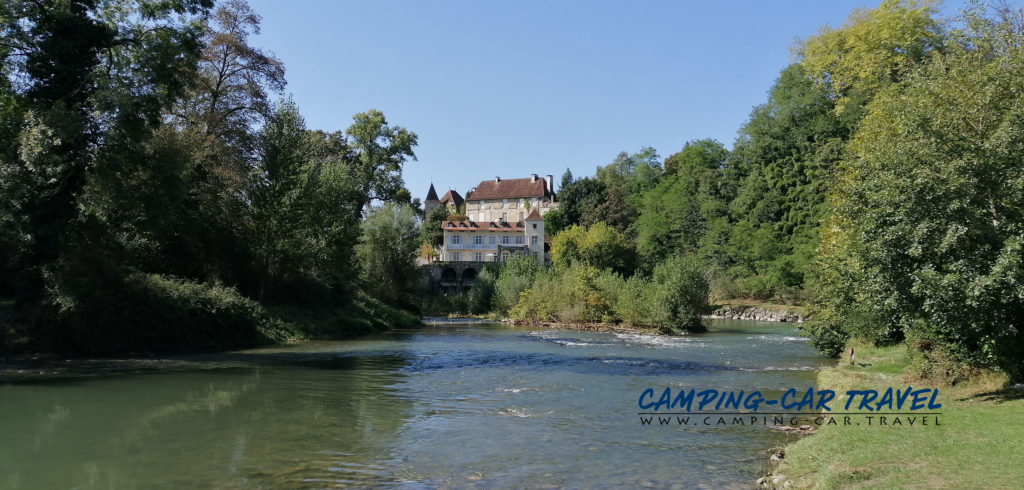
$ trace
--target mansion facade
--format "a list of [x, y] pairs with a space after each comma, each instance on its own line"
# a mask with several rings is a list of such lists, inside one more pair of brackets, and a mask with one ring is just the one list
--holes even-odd
[[438, 199], [432, 184], [423, 205], [427, 212], [442, 205], [453, 207], [459, 212], [464, 212], [463, 219], [442, 222], [444, 241], [440, 253], [441, 260], [449, 262], [493, 262], [506, 260], [513, 254], [521, 253], [534, 257], [542, 266], [547, 262], [543, 215], [559, 206], [553, 191], [551, 174], [542, 179], [535, 173], [531, 177], [514, 179], [496, 179], [484, 181], [468, 192], [464, 199], [454, 191], [449, 191], [443, 199]]

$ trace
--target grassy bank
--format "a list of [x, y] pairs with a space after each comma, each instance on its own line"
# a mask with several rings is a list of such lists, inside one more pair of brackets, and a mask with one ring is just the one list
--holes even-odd
[[940, 391], [938, 400], [942, 405], [939, 426], [826, 426], [815, 435], [798, 441], [787, 447], [785, 459], [774, 471], [775, 475], [784, 474], [800, 488], [1020, 488], [1024, 479], [1024, 392], [1011, 389], [1001, 389], [1006, 379], [999, 375], [983, 375], [956, 386], [936, 386], [912, 377], [905, 346], [877, 348], [866, 345], [855, 345], [857, 365], [851, 366], [844, 358], [836, 366], [822, 369], [818, 376], [818, 387], [836, 390], [838, 403], [832, 407], [845, 405], [845, 391], [851, 389], [884, 389], [890, 387], [937, 387]]

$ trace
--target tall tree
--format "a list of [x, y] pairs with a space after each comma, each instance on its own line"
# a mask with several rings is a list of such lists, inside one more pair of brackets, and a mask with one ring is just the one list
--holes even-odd
[[1024, 35], [1011, 23], [974, 18], [968, 25], [986, 27], [980, 32], [968, 32], [962, 44], [908, 75], [903, 83], [885, 90], [869, 105], [869, 112], [851, 146], [851, 157], [843, 162], [839, 182], [830, 201], [832, 211], [822, 241], [822, 313], [809, 329], [817, 346], [833, 354], [846, 336], [859, 335], [882, 343], [907, 337], [922, 352], [938, 348], [954, 359], [986, 367], [1002, 369], [1018, 378], [1024, 375], [1024, 356], [1019, 348], [1024, 342], [1024, 253], [1024, 168], [1020, 160], [1024, 139], [1020, 131], [1024, 104]]
[[354, 122], [346, 131], [355, 154], [355, 164], [353, 168], [353, 175], [363, 199], [361, 210], [376, 200], [393, 201], [404, 186], [401, 176], [403, 165], [409, 159], [417, 159], [413, 150], [419, 140], [416, 134], [400, 126], [390, 126], [382, 112], [375, 110], [370, 111], [353, 116]]

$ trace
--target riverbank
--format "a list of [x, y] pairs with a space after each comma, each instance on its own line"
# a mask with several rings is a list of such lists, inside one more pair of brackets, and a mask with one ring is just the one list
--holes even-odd
[[816, 386], [836, 390], [838, 402], [845, 403], [845, 390], [882, 389], [890, 387], [932, 387], [940, 389], [941, 425], [885, 426], [872, 425], [824, 426], [817, 434], [791, 443], [785, 449], [785, 458], [773, 471], [779, 482], [792, 481], [792, 488], [895, 488], [916, 487], [939, 488], [1020, 488], [1024, 479], [1024, 392], [1014, 389], [1004, 389], [1005, 377], [990, 373], [953, 386], [934, 385], [911, 375], [911, 363], [904, 346], [877, 348], [867, 345], [855, 345], [857, 363], [851, 366], [845, 359], [819, 371]]
[[[43, 336], [33, 338], [28, 327], [18, 324], [12, 300], [0, 300], [0, 355], [31, 358], [94, 356], [172, 354], [211, 352], [314, 340], [337, 340], [397, 328], [410, 328], [420, 324], [420, 316], [409, 311], [390, 306], [372, 298], [356, 297], [344, 303], [330, 305], [273, 303], [261, 303], [251, 300], [244, 300], [250, 314], [233, 316], [210, 305], [190, 305], [204, 316], [183, 315], [180, 322], [172, 327], [165, 322], [155, 329], [147, 323], [147, 317], [138, 314], [131, 323], [134, 331], [142, 332], [127, 340], [98, 337], [90, 338], [88, 343], [56, 342]], [[219, 325], [224, 332], [208, 332], [210, 324]]]
[[704, 317], [711, 318], [718, 318], [740, 320], [769, 321], [779, 322], [800, 323], [807, 321], [810, 317], [806, 308], [799, 305], [781, 305], [772, 303], [744, 301], [745, 302], [725, 302], [717, 304], [711, 306], [711, 312]]
[[560, 330], [621, 333], [662, 334], [670, 333], [656, 327], [647, 327], [621, 324], [599, 323], [568, 323], [510, 319], [501, 319], [501, 323], [514, 326], [520, 326], [539, 327]]

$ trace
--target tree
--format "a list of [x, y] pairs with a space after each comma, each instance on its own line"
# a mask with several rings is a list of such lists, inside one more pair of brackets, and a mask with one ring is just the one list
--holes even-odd
[[251, 154], [256, 135], [252, 132], [262, 118], [272, 117], [273, 107], [269, 100], [269, 92], [281, 92], [286, 85], [284, 65], [281, 61], [249, 44], [249, 36], [259, 34], [261, 19], [244, 0], [229, 0], [219, 5], [210, 20], [204, 23], [205, 32], [203, 53], [199, 63], [199, 77], [190, 98], [184, 100], [177, 112], [184, 126], [194, 128], [208, 139], [207, 144], [218, 142], [241, 151], [243, 157]]
[[385, 201], [394, 200], [397, 194], [403, 187], [401, 171], [406, 160], [416, 158], [412, 148], [416, 146], [418, 138], [416, 134], [400, 126], [390, 127], [383, 113], [375, 109], [353, 116], [354, 123], [346, 130], [355, 154], [355, 164], [353, 168], [353, 176], [358, 185], [360, 195], [364, 196], [362, 209], [375, 200]]
[[623, 234], [606, 224], [599, 222], [588, 228], [575, 225], [558, 234], [553, 240], [551, 251], [553, 265], [557, 268], [567, 268], [574, 263], [581, 263], [600, 269], [605, 269], [627, 276], [632, 274], [636, 266], [636, 252]]
[[810, 37], [796, 48], [808, 73], [835, 98], [837, 114], [852, 108], [859, 114], [859, 107], [888, 85], [899, 81], [932, 51], [943, 49], [946, 36], [941, 25], [935, 18], [935, 2], [928, 0], [885, 0], [878, 8], [871, 10], [859, 9], [854, 11], [840, 29], [823, 28], [817, 35]]
[[161, 122], [161, 114], [194, 78], [194, 63], [198, 57], [200, 32], [190, 20], [209, 9], [209, 0], [183, 0], [167, 2], [143, 2], [140, 16], [124, 2], [79, 1], [9, 3], [1, 20], [6, 50], [4, 66], [6, 107], [5, 116], [13, 116], [18, 129], [12, 152], [3, 160], [2, 196], [13, 206], [13, 214], [25, 217], [16, 223], [18, 236], [33, 237], [23, 245], [19, 268], [25, 272], [22, 305], [41, 303], [49, 268], [67, 254], [117, 254], [103, 242], [111, 239], [97, 223], [96, 209], [83, 209], [83, 190], [103, 171], [130, 170], [139, 163], [126, 158], [150, 137]]
[[883, 343], [905, 339], [926, 355], [933, 349], [974, 365], [1001, 369], [1018, 378], [1024, 374], [1024, 357], [1018, 347], [1024, 342], [1024, 253], [1024, 171], [1019, 158], [1024, 142], [1021, 132], [1024, 72], [1021, 35], [1013, 26], [974, 18], [985, 30], [966, 33], [967, 41], [907, 76], [903, 83], [884, 89], [872, 103], [851, 148], [850, 158], [841, 163], [839, 184], [830, 199], [831, 212], [821, 241], [822, 313], [808, 329], [817, 346], [834, 355], [837, 344], [851, 334]]
[[423, 243], [432, 247], [436, 248], [442, 245], [444, 237], [442, 228], [442, 224], [450, 218], [450, 212], [447, 206], [439, 206], [429, 212], [423, 222], [422, 226], [421, 235], [423, 239]]
[[720, 142], [710, 139], [703, 139], [686, 142], [681, 151], [668, 157], [665, 161], [664, 169], [666, 174], [670, 175], [675, 174], [683, 167], [694, 167], [702, 170], [707, 169], [715, 170], [724, 169], [729, 153]]
[[307, 249], [302, 228], [306, 201], [315, 190], [314, 176], [304, 172], [311, 160], [310, 149], [307, 144], [305, 123], [293, 101], [286, 99], [279, 103], [277, 109], [264, 126], [259, 143], [260, 158], [251, 176], [248, 192], [252, 217], [254, 245], [260, 275], [258, 297], [261, 301], [284, 274], [303, 268], [304, 253]]
[[392, 203], [386, 203], [371, 209], [362, 224], [362, 232], [357, 251], [362, 270], [363, 287], [381, 301], [394, 305], [402, 305], [406, 304], [413, 289], [409, 285], [418, 284], [421, 278], [419, 269], [414, 264], [420, 242], [417, 213], [411, 206]]

